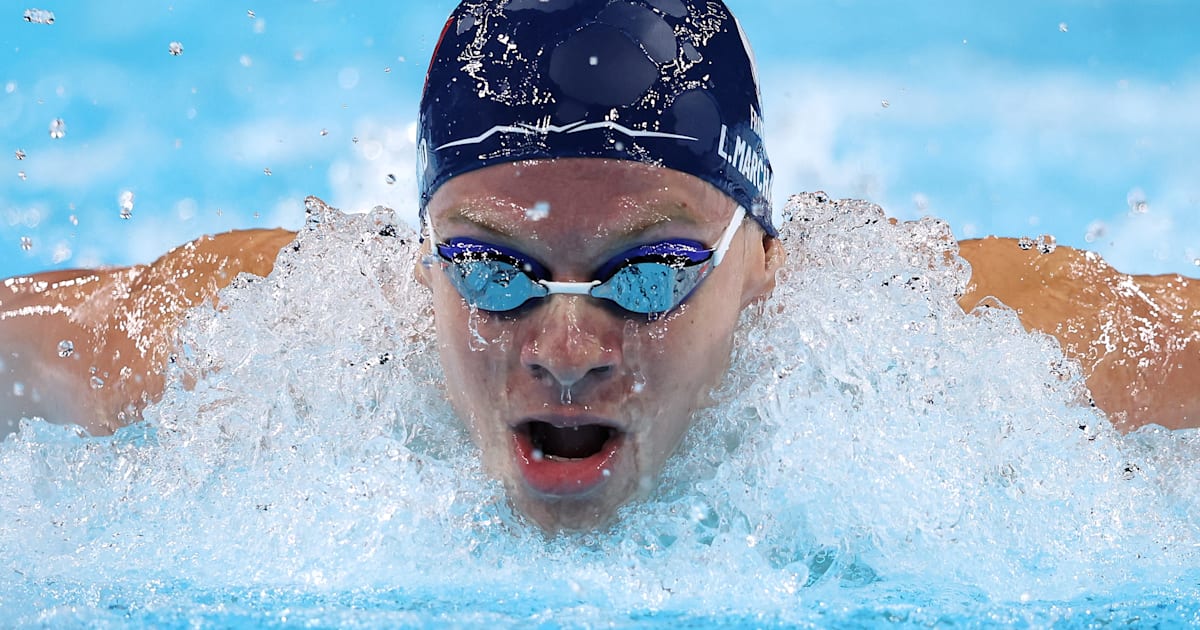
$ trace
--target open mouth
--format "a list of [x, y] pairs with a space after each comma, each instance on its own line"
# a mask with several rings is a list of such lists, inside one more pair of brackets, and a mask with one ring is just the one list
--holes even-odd
[[580, 460], [589, 458], [601, 452], [607, 442], [618, 434], [615, 428], [595, 424], [569, 427], [556, 427], [546, 422], [534, 421], [521, 426], [521, 430], [528, 431], [535, 458], [539, 451], [544, 458], [556, 460]]
[[623, 443], [623, 433], [615, 427], [597, 423], [562, 426], [546, 421], [532, 420], [518, 425], [513, 432], [518, 466], [527, 484], [534, 490], [542, 494], [561, 497], [582, 495], [596, 488], [612, 475], [614, 459]]

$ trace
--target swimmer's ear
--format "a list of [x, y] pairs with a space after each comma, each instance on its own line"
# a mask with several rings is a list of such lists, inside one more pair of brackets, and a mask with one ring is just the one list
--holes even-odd
[[780, 239], [768, 235], [760, 229], [746, 230], [747, 266], [743, 289], [742, 302], [743, 309], [758, 300], [767, 298], [774, 289], [776, 282], [776, 274], [786, 261], [786, 252]]

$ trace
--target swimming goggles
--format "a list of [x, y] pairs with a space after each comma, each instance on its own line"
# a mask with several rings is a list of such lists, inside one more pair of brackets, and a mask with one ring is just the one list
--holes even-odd
[[555, 282], [544, 265], [516, 250], [464, 237], [438, 242], [429, 224], [430, 237], [451, 283], [471, 307], [494, 313], [503, 313], [516, 310], [531, 300], [543, 298], [553, 294], [584, 295], [610, 301], [626, 311], [656, 317], [680, 305], [722, 260], [746, 213], [744, 208], [738, 207], [717, 244], [711, 249], [696, 241], [684, 239], [672, 239], [632, 248], [611, 259], [599, 268], [593, 281], [585, 282]]

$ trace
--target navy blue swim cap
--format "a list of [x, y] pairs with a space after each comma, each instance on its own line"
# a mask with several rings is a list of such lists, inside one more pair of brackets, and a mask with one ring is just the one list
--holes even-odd
[[772, 172], [763, 143], [760, 98], [752, 54], [736, 19], [720, 0], [468, 0], [461, 3], [448, 20], [432, 58], [420, 107], [417, 171], [422, 213], [436, 190], [452, 177], [491, 165], [524, 160], [575, 157], [624, 159], [671, 168], [706, 180], [741, 205], [773, 236], [770, 202]]

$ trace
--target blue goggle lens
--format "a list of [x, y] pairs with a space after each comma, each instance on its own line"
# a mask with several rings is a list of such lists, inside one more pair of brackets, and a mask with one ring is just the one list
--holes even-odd
[[[589, 291], [592, 297], [609, 300], [624, 310], [644, 315], [658, 315], [673, 309], [685, 300], [704, 277], [712, 252], [691, 241], [678, 241], [640, 247], [625, 253], [603, 267], [609, 276]], [[438, 254], [446, 263], [448, 276], [452, 284], [470, 306], [489, 312], [507, 312], [517, 309], [530, 300], [547, 296], [550, 291], [540, 282], [550, 277], [543, 266], [514, 251], [468, 239], [453, 239], [437, 246]]]

